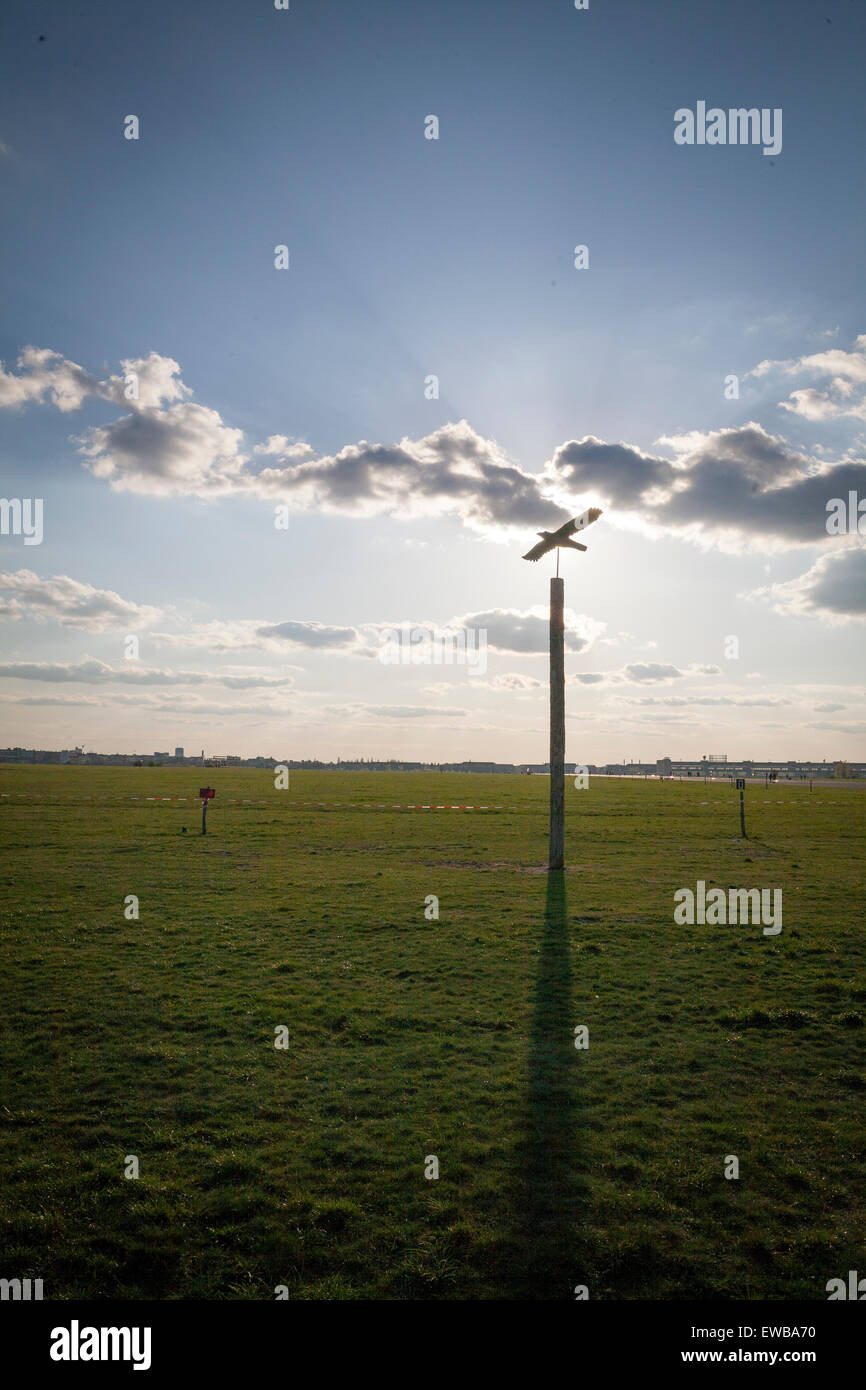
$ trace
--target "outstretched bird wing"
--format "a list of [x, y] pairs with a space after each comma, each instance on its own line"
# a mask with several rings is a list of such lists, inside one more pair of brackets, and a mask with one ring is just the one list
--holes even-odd
[[602, 513], [600, 508], [590, 508], [579, 516], [564, 524], [556, 534], [561, 534], [569, 536], [582, 529], [594, 522]]
[[551, 547], [550, 543], [546, 540], [541, 540], [526, 553], [522, 558], [531, 561], [538, 561]]

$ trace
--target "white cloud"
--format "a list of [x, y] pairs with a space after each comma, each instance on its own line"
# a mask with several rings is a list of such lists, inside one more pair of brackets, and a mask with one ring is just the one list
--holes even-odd
[[76, 364], [66, 360], [59, 354], [50, 350], [28, 346], [23, 349], [17, 361], [20, 372], [17, 376], [6, 371], [4, 364], [0, 363], [0, 407], [10, 407], [44, 401], [47, 397], [54, 406], [63, 412], [78, 410], [87, 396], [99, 393], [99, 380]]
[[239, 675], [143, 667], [137, 662], [126, 662], [123, 667], [113, 667], [100, 660], [86, 656], [77, 662], [14, 662], [0, 663], [0, 678], [31, 680], [53, 683], [108, 684], [121, 684], [149, 686], [188, 685], [218, 685], [235, 689], [288, 687], [294, 684], [291, 677], [261, 674]]
[[[122, 406], [144, 412], [157, 409], [165, 403], [184, 400], [193, 393], [180, 379], [180, 365], [174, 360], [152, 351], [145, 358], [121, 359], [122, 375], [109, 377], [99, 388], [98, 394]], [[133, 392], [131, 399], [128, 392]]]
[[632, 697], [626, 701], [632, 705], [677, 707], [696, 706], [706, 706], [769, 707], [791, 704], [790, 699], [783, 697], [745, 697], [725, 695], [705, 696], [694, 694], [660, 697]]
[[312, 447], [304, 441], [294, 441], [283, 435], [272, 435], [265, 442], [254, 447], [253, 454], [275, 456], [284, 459], [300, 459], [307, 458], [314, 454]]
[[0, 572], [0, 591], [11, 596], [6, 600], [0, 600], [0, 615], [15, 620], [25, 618], [40, 622], [53, 621], [64, 627], [94, 632], [101, 632], [120, 629], [133, 630], [156, 620], [161, 615], [158, 608], [134, 603], [109, 590], [103, 590], [63, 575], [43, 579], [28, 569], [14, 572]]
[[276, 640], [262, 637], [259, 632], [263, 625], [262, 620], [215, 620], [194, 624], [176, 632], [156, 631], [150, 635], [154, 646], [206, 651], [219, 654], [232, 651], [253, 650], [284, 651], [284, 644]]
[[[827, 389], [819, 390], [813, 386], [805, 386], [790, 392], [787, 399], [779, 402], [780, 408], [811, 421], [823, 421], [843, 418], [866, 419], [866, 333], [855, 338], [855, 349], [849, 352], [838, 348], [827, 348], [820, 352], [782, 361], [763, 360], [749, 375], [755, 377], [794, 375], [818, 378], [831, 378]], [[829, 330], [825, 336], [835, 336], [837, 330]]]
[[429, 719], [441, 717], [463, 717], [467, 714], [465, 709], [449, 707], [435, 707], [404, 705], [375, 705], [356, 702], [355, 703], [327, 706], [324, 712], [336, 718], [370, 716], [379, 719], [409, 719], [422, 718]]
[[782, 408], [799, 415], [809, 420], [817, 421], [833, 418], [838, 414], [838, 406], [830, 400], [826, 392], [821, 392], [814, 388], [801, 388], [790, 393], [789, 399], [779, 403]]
[[219, 703], [186, 691], [181, 694], [153, 695], [140, 690], [133, 696], [111, 689], [104, 689], [94, 696], [72, 694], [52, 695], [0, 695], [0, 707], [67, 708], [91, 709], [97, 712], [133, 710], [137, 714], [157, 715], [168, 714], [186, 719], [196, 719], [200, 716], [211, 715], [244, 718], [272, 718], [285, 722], [287, 712], [285, 703], [277, 703], [267, 698], [229, 703]]
[[486, 683], [491, 687], [498, 690], [518, 691], [522, 692], [538, 690], [545, 688], [545, 683], [539, 679], [518, 673], [508, 673], [495, 676], [492, 680]]
[[787, 401], [778, 402], [782, 408], [811, 421], [820, 421], [845, 417], [866, 419], [866, 395], [858, 401], [845, 405], [844, 398], [850, 396], [852, 388], [847, 383], [841, 381], [833, 383], [830, 391], [821, 392], [814, 388], [802, 388], [791, 392]]
[[866, 721], [846, 723], [828, 721], [813, 722], [807, 727], [818, 730], [840, 733], [862, 737], [866, 732]]
[[[166, 401], [180, 400], [192, 393], [179, 379], [180, 368], [178, 362], [152, 351], [146, 358], [121, 359], [122, 373], [102, 381], [77, 364], [48, 349], [26, 346], [17, 359], [18, 376], [8, 372], [0, 362], [0, 406], [7, 407], [48, 401], [63, 412], [79, 410], [86, 398], [93, 397], [141, 411], [156, 408]], [[132, 399], [127, 398], [127, 390], [134, 391]], [[133, 374], [137, 379], [134, 385], [130, 379]]]

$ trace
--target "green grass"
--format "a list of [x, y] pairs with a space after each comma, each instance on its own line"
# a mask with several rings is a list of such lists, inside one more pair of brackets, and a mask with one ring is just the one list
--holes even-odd
[[[46, 1298], [267, 1299], [284, 1283], [292, 1299], [567, 1299], [583, 1283], [593, 1298], [826, 1298], [825, 1281], [863, 1267], [863, 977], [862, 856], [866, 799], [857, 791], [821, 786], [748, 790], [748, 841], [740, 841], [736, 796], [728, 786], [594, 779], [588, 792], [567, 787], [567, 873], [547, 879], [545, 778], [293, 772], [286, 792], [263, 770], [206, 770], [218, 792], [202, 839], [198, 803], [131, 801], [132, 796], [194, 795], [203, 777], [196, 769], [0, 767], [5, 870], [2, 901], [2, 1276], [43, 1277]], [[759, 926], [674, 926], [673, 892], [702, 878], [710, 885], [784, 889], [784, 931], [765, 938]], [[392, 811], [392, 802], [502, 804], [500, 812]], [[740, 1157], [740, 1180], [723, 1178], [725, 1155]], [[125, 895], [139, 896], [140, 920], [124, 920]], [[590, 1049], [573, 1048], [576, 1024], [589, 1026]], [[302, 806], [303, 801], [374, 803], [370, 808]], [[125, 1155], [139, 1157], [140, 1179], [124, 1179]], [[439, 1157], [440, 1180], [424, 1179], [425, 1156]], [[424, 919], [426, 895], [439, 896], [439, 921]], [[277, 1024], [289, 1027], [289, 1051], [273, 1048]]]

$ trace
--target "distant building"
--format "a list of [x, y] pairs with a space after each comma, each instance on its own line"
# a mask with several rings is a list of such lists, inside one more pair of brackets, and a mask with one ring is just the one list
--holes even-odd
[[175, 758], [182, 759], [184, 756], [184, 751], [183, 747], [176, 747], [174, 754]]
[[664, 757], [657, 760], [656, 765], [656, 771], [659, 778], [672, 776], [673, 768], [671, 757]]
[[171, 755], [167, 752], [154, 752], [153, 756], [155, 760], [156, 759], [166, 759]]

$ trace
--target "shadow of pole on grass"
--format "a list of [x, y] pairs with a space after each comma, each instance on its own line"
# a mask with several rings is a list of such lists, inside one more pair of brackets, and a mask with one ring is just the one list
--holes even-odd
[[528, 1092], [523, 1133], [518, 1152], [516, 1233], [520, 1268], [515, 1270], [513, 1297], [525, 1299], [573, 1298], [574, 1285], [583, 1283], [581, 1218], [586, 1204], [586, 1186], [581, 1170], [583, 1113], [577, 1097], [582, 1051], [575, 1049], [574, 1026], [587, 1021], [576, 1017], [572, 993], [572, 970], [564, 871], [548, 871], [545, 910], [535, 982], [529, 1052]]

